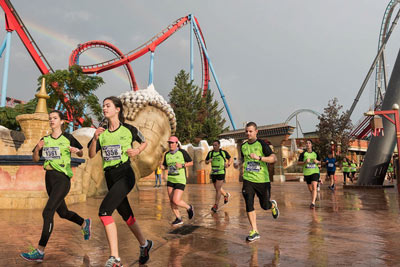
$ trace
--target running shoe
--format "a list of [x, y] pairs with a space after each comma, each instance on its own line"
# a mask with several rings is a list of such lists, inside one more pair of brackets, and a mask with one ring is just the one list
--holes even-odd
[[192, 205], [190, 205], [190, 207], [187, 211], [189, 219], [192, 219], [194, 215], [194, 209]]
[[81, 230], [84, 237], [84, 240], [89, 240], [91, 235], [91, 219], [89, 218], [87, 219], [85, 219], [85, 226], [81, 229], [83, 230]]
[[275, 205], [274, 206], [271, 210], [273, 218], [276, 219], [279, 217], [279, 211], [277, 203], [275, 200], [271, 200], [271, 203]]
[[24, 259], [28, 261], [37, 262], [42, 262], [44, 258], [44, 253], [41, 253], [36, 249], [32, 247], [28, 253], [21, 253], [20, 256]]
[[310, 204], [310, 209], [314, 209], [315, 208], [315, 204], [313, 203]]
[[251, 230], [249, 234], [250, 235], [246, 237], [246, 241], [248, 242], [252, 242], [258, 239], [260, 239], [260, 236], [258, 232], [253, 230]]
[[147, 240], [148, 244], [146, 247], [141, 247], [140, 245], [140, 252], [139, 263], [141, 264], [145, 264], [149, 259], [149, 252], [151, 249], [153, 245], [153, 242], [151, 240]]
[[229, 200], [230, 195], [231, 197], [230, 193], [227, 192], [225, 196], [224, 197], [224, 204], [227, 204]]
[[107, 261], [105, 265], [105, 267], [123, 267], [122, 263], [121, 263], [120, 259], [115, 258], [114, 256], [110, 256], [110, 257]]
[[217, 212], [218, 210], [218, 206], [219, 205], [215, 204], [214, 205], [211, 209], [213, 212]]
[[183, 223], [182, 219], [176, 218], [175, 221], [172, 222], [172, 225], [179, 225], [183, 224]]

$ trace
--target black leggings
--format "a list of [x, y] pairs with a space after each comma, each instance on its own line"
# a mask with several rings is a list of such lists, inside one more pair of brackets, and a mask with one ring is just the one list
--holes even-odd
[[254, 198], [256, 194], [259, 199], [259, 202], [262, 209], [266, 210], [271, 209], [272, 205], [270, 198], [271, 190], [271, 186], [270, 182], [264, 183], [255, 183], [245, 180], [243, 180], [243, 184], [242, 193], [246, 203], [246, 212], [249, 212], [254, 211]]
[[125, 222], [132, 216], [133, 217], [133, 212], [130, 206], [127, 196], [129, 192], [133, 189], [135, 182], [135, 175], [128, 160], [128, 162], [124, 164], [117, 168], [105, 171], [106, 182], [109, 191], [103, 200], [100, 206], [99, 212], [99, 216], [111, 216], [116, 208], [118, 212], [122, 217]]
[[46, 246], [51, 234], [54, 227], [53, 221], [55, 212], [57, 212], [60, 217], [68, 220], [80, 225], [84, 224], [84, 219], [74, 212], [69, 210], [66, 205], [64, 198], [66, 197], [70, 189], [71, 184], [68, 176], [63, 173], [53, 170], [47, 170], [45, 176], [46, 190], [49, 198], [45, 207], [42, 214], [43, 218], [43, 226], [41, 238], [38, 245], [45, 247]]

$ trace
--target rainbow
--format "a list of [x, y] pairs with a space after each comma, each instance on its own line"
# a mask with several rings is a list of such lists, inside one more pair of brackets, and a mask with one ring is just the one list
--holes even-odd
[[[58, 42], [65, 47], [71, 49], [71, 51], [76, 48], [77, 44], [70, 39], [65, 35], [38, 24], [30, 20], [24, 19], [24, 23], [32, 35], [34, 32], [47, 37], [48, 38]], [[118, 78], [128, 85], [129, 83], [128, 78], [126, 74], [123, 70], [119, 69], [114, 69], [110, 71]], [[85, 55], [92, 60], [97, 63], [102, 62], [107, 60], [97, 55], [90, 51], [86, 51]], [[68, 62], [68, 57], [65, 61]]]

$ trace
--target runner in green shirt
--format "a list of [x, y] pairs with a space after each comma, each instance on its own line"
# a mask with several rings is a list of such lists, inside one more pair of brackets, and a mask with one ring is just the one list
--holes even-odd
[[[192, 219], [194, 215], [194, 209], [192, 205], [188, 205], [185, 201], [182, 200], [182, 196], [185, 188], [187, 175], [186, 172], [186, 167], [192, 166], [193, 162], [188, 153], [184, 150], [180, 148], [178, 143], [179, 141], [176, 136], [171, 136], [168, 141], [169, 151], [165, 154], [163, 163], [162, 168], [168, 173], [167, 184], [167, 190], [170, 202], [171, 208], [176, 218], [172, 223], [172, 225], [178, 225], [183, 224], [182, 218], [178, 207], [185, 208], [188, 214], [188, 218]], [[164, 177], [166, 176], [164, 173]]]
[[218, 205], [222, 194], [224, 197], [224, 204], [227, 204], [229, 200], [230, 194], [222, 189], [222, 185], [225, 180], [226, 169], [231, 165], [233, 160], [227, 151], [220, 149], [220, 141], [216, 139], [213, 143], [213, 149], [207, 155], [205, 162], [207, 164], [211, 163], [212, 167], [210, 177], [214, 185], [215, 191], [216, 189], [215, 204], [211, 209], [214, 213], [218, 211]]
[[[245, 130], [248, 140], [241, 145], [241, 161], [243, 164], [243, 182], [242, 193], [245, 200], [247, 216], [252, 229], [246, 239], [246, 241], [251, 242], [260, 238], [256, 220], [256, 213], [254, 209], [254, 198], [256, 194], [259, 199], [260, 205], [262, 209], [267, 210], [271, 209], [273, 218], [276, 219], [279, 217], [279, 212], [277, 202], [274, 200], [270, 200], [271, 188], [267, 164], [276, 162], [276, 156], [273, 154], [271, 149], [264, 141], [257, 138], [257, 134], [258, 132], [256, 123], [250, 121], [246, 126]], [[235, 168], [239, 168], [239, 165], [235, 163]]]
[[313, 149], [313, 144], [311, 140], [306, 140], [306, 150], [300, 155], [298, 160], [298, 164], [303, 166], [303, 170], [304, 178], [307, 184], [309, 190], [311, 194], [311, 201], [310, 208], [313, 209], [315, 208], [315, 203], [317, 196], [317, 186], [319, 179], [320, 175], [320, 171], [318, 165], [321, 161], [319, 156]]

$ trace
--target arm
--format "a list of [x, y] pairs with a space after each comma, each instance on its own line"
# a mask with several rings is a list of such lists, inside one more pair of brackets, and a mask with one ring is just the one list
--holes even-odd
[[33, 160], [34, 162], [38, 162], [40, 159], [39, 151], [41, 150], [44, 145], [44, 143], [43, 139], [38, 142], [40, 143], [38, 143], [33, 151], [33, 156], [32, 154]]
[[147, 142], [145, 141], [143, 142], [142, 142], [138, 148], [133, 149], [131, 148], [127, 150], [127, 152], [129, 156], [129, 157], [133, 157], [140, 154], [147, 146]]
[[70, 151], [71, 153], [75, 153], [78, 157], [82, 157], [83, 155], [83, 150], [75, 147], [70, 147]]

